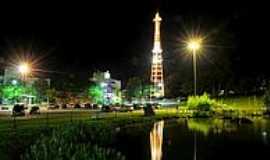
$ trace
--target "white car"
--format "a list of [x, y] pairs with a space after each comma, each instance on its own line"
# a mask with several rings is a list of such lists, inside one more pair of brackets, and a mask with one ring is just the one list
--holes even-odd
[[13, 106], [12, 105], [8, 105], [2, 104], [0, 107], [0, 115], [12, 115]]

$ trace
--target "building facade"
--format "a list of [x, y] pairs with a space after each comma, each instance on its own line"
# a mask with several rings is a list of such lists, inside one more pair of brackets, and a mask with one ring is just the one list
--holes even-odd
[[105, 71], [107, 72], [95, 72], [90, 80], [100, 87], [101, 89], [101, 103], [104, 104], [112, 104], [121, 103], [121, 82], [120, 80], [112, 79], [109, 71]]

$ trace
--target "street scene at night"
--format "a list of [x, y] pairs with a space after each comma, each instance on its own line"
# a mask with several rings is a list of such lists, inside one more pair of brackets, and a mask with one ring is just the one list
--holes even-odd
[[258, 2], [200, 1], [155, 0], [135, 1], [101, 1], [89, 2], [28, 2], [2, 4], [0, 33], [0, 160], [175, 160], [253, 160], [270, 159], [270, 78], [268, 45], [269, 29], [267, 4]]

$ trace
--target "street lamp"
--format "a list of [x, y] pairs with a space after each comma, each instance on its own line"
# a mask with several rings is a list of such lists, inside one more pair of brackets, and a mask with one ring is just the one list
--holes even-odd
[[[21, 79], [23, 82], [23, 86], [26, 87], [26, 82], [27, 78], [26, 80], [28, 74], [31, 72], [31, 68], [29, 64], [30, 63], [24, 62], [22, 63], [17, 66], [17, 71], [18, 69], [19, 74], [21, 74]], [[24, 97], [24, 101], [26, 105], [29, 104], [31, 104], [31, 99], [28, 100], [27, 96], [25, 99]], [[26, 94], [26, 92], [24, 89], [24, 94]]]
[[194, 94], [196, 97], [197, 82], [196, 67], [196, 57], [197, 51], [201, 49], [202, 39], [200, 38], [194, 38], [190, 39], [187, 43], [187, 49], [192, 53], [193, 57], [193, 64], [194, 80]]
[[22, 63], [18, 66], [17, 70], [18, 68], [18, 72], [24, 76], [30, 73], [31, 70], [29, 64], [25, 62], [23, 63]]
[[31, 67], [29, 63], [25, 62], [22, 63], [17, 66], [17, 70], [19, 73], [20, 75], [21, 73], [21, 80], [26, 81], [27, 80], [27, 76], [31, 73]]

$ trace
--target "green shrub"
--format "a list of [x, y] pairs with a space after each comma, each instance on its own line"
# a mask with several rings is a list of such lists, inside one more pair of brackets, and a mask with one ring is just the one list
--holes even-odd
[[227, 108], [229, 107], [224, 104], [213, 99], [211, 99], [207, 93], [202, 94], [204, 95], [198, 96], [189, 96], [187, 101], [186, 103], [186, 107], [187, 105], [188, 109], [202, 111], [215, 111], [212, 113], [220, 113], [224, 111], [222, 110], [229, 109]]
[[216, 101], [215, 103], [215, 100], [210, 99], [207, 93], [202, 94], [204, 95], [198, 96], [189, 96], [187, 102], [187, 106], [189, 109], [193, 109], [203, 111], [209, 111], [211, 110], [213, 106], [218, 106], [217, 103]]

